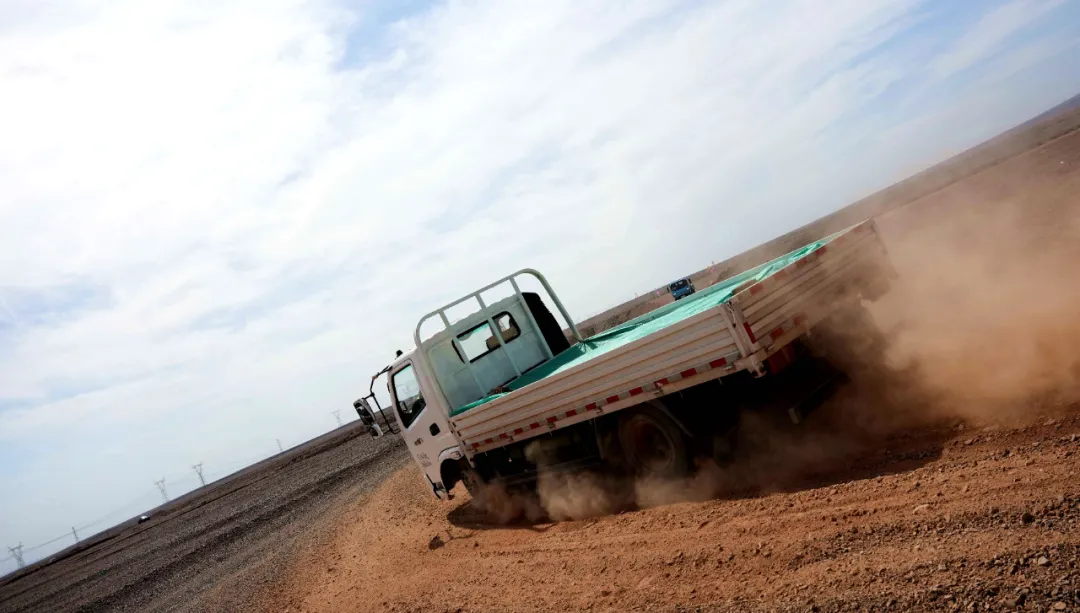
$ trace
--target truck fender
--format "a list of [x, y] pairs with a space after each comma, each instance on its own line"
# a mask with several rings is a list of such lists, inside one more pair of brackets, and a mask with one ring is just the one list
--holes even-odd
[[440, 453], [438, 460], [440, 469], [441, 484], [444, 491], [449, 492], [462, 477], [461, 461], [466, 457], [459, 447], [455, 446], [444, 450]]

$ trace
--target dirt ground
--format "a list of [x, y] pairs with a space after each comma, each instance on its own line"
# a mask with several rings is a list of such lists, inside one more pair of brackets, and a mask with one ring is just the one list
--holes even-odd
[[884, 368], [871, 368], [796, 431], [761, 430], [748, 455], [725, 469], [711, 468], [684, 484], [636, 484], [637, 507], [625, 511], [611, 504], [602, 484], [585, 476], [540, 487], [543, 506], [560, 521], [499, 523], [473, 509], [460, 486], [454, 502], [435, 501], [413, 465], [396, 472], [368, 501], [345, 506], [323, 545], [298, 560], [253, 603], [253, 609], [298, 612], [379, 611], [699, 611], [986, 610], [1080, 611], [1080, 314], [1080, 134], [1074, 132], [878, 218], [879, 228], [901, 276], [890, 295], [870, 308], [891, 341]]
[[924, 430], [820, 472], [774, 485], [775, 489], [702, 502], [681, 503], [581, 520], [531, 525], [497, 526], [469, 520], [468, 501], [440, 503], [425, 492], [418, 471], [411, 466], [396, 473], [366, 505], [354, 505], [341, 518], [335, 539], [297, 566], [287, 581], [268, 591], [255, 609], [285, 611], [701, 611], [964, 610], [1080, 610], [1080, 481], [1080, 418], [1070, 416], [1044, 419], [1032, 426]]
[[362, 499], [409, 459], [399, 438], [371, 439], [356, 422], [225, 478], [152, 511], [150, 521], [140, 524], [130, 521], [85, 539], [77, 546], [0, 579], [0, 613], [48, 612], [149, 611], [235, 612], [265, 584], [275, 581], [294, 553], [317, 543], [320, 532], [310, 529], [345, 500], [352, 502]]

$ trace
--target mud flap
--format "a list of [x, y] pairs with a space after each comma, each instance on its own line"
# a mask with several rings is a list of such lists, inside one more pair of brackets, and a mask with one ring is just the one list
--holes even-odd
[[430, 478], [425, 474], [425, 479], [427, 479], [432, 488], [434, 496], [441, 501], [443, 499], [439, 492], [443, 490], [441, 483], [432, 482]]

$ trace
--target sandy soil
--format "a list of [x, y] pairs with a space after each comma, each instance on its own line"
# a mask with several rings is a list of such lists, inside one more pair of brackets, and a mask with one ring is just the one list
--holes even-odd
[[582, 520], [501, 527], [476, 521], [465, 502], [439, 503], [425, 493], [419, 472], [412, 466], [397, 472], [367, 504], [349, 508], [333, 541], [296, 567], [287, 581], [266, 593], [256, 609], [286, 611], [596, 611], [901, 610], [1080, 610], [1080, 480], [1080, 419], [1075, 414], [1041, 419], [1032, 426], [923, 430], [840, 460], [830, 469], [796, 477], [765, 490], [704, 502], [675, 504]]

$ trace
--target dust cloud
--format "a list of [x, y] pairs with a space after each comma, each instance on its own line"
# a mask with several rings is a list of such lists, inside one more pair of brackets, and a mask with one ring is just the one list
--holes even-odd
[[881, 325], [894, 327], [887, 358], [891, 367], [917, 370], [916, 376], [905, 384], [919, 387], [928, 397], [927, 412], [979, 421], [1023, 416], [1033, 410], [1069, 404], [1077, 399], [1080, 364], [1080, 218], [1076, 209], [998, 204], [957, 208], [936, 216], [934, 225], [906, 233], [890, 243], [890, 256], [900, 275], [893, 291], [873, 307]]
[[542, 474], [535, 492], [525, 496], [498, 490], [484, 497], [492, 518], [500, 522], [522, 519], [571, 520], [684, 501], [698, 501], [750, 492], [761, 494], [797, 486], [813, 475], [826, 474], [855, 459], [886, 452], [890, 439], [922, 427], [960, 428], [1027, 418], [1065, 409], [1080, 399], [1080, 216], [1076, 207], [1037, 207], [966, 201], [962, 194], [937, 210], [901, 209], [877, 221], [897, 275], [888, 294], [868, 306], [874, 332], [842, 323], [817, 334], [818, 343], [844, 345], [846, 368], [853, 379], [799, 428], [786, 427], [752, 412], [742, 415], [737, 458], [726, 466], [703, 462], [689, 478], [668, 481], [628, 480], [596, 473]]

